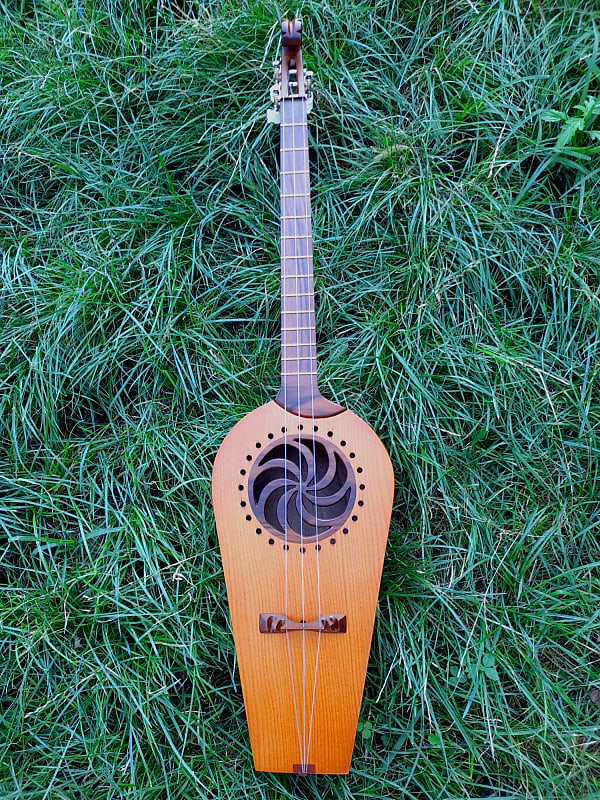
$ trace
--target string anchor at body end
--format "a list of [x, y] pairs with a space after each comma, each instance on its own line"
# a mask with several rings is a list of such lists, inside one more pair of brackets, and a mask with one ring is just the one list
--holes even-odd
[[309, 775], [316, 774], [316, 768], [314, 764], [293, 764], [293, 773], [305, 776]]

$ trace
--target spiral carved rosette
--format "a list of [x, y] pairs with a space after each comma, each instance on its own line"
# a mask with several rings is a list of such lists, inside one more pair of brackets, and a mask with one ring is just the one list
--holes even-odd
[[351, 512], [356, 498], [356, 484], [353, 470], [343, 452], [333, 443], [317, 437], [294, 435], [274, 441], [260, 453], [250, 472], [248, 488], [251, 507], [258, 520], [273, 534], [292, 543], [313, 542], [333, 533], [341, 527]]

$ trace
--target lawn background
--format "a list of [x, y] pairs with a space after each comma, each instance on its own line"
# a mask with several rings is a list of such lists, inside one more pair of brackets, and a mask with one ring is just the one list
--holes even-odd
[[0, 584], [0, 798], [6, 799], [132, 798], [591, 798], [600, 796], [599, 299], [600, 6], [595, 2], [306, 2], [305, 61], [316, 73], [316, 109], [310, 120], [321, 390], [369, 420], [390, 450], [397, 481], [395, 508], [352, 773], [348, 778], [309, 778], [253, 773], [210, 500], [211, 461], [222, 438], [243, 414], [274, 396], [278, 387], [277, 130], [264, 121], [280, 8], [269, 2], [164, 3], [62, 2], [3, 2], [0, 29]]

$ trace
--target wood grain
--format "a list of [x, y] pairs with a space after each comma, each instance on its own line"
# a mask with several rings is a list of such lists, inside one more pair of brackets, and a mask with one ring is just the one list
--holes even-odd
[[[332, 417], [313, 421], [291, 414], [272, 401], [245, 416], [225, 438], [216, 456], [213, 473], [213, 500], [250, 737], [256, 770], [293, 773], [295, 765], [307, 760], [310, 772], [340, 774], [349, 770], [361, 702], [393, 497], [393, 472], [387, 452], [373, 430], [355, 414], [346, 410]], [[268, 434], [280, 436], [282, 426], [295, 433], [301, 424], [305, 435], [311, 435], [313, 425], [346, 453], [355, 472], [358, 488], [354, 507], [342, 529], [322, 540], [319, 552], [312, 543], [302, 555], [298, 544], [290, 545], [287, 552], [281, 539], [270, 535], [253, 516], [247, 492], [249, 468], [269, 441]], [[286, 561], [287, 557], [288, 617], [296, 622], [318, 618], [317, 567], [320, 578], [321, 614], [345, 614], [347, 622], [347, 632], [335, 635], [299, 630], [277, 635], [259, 633], [259, 614], [284, 612]], [[315, 700], [309, 752], [308, 747], [313, 688]], [[314, 678], [319, 636], [319, 657], [316, 684]], [[304, 611], [302, 604], [302, 571], [304, 575]]]

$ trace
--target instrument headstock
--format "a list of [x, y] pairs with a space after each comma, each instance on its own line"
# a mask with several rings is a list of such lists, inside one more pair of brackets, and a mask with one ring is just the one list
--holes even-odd
[[281, 56], [273, 62], [275, 83], [271, 88], [270, 95], [273, 107], [267, 111], [267, 119], [271, 122], [280, 122], [279, 110], [281, 101], [290, 98], [305, 98], [307, 103], [307, 114], [312, 110], [312, 96], [311, 85], [313, 73], [304, 69], [302, 54], [302, 22], [300, 18], [288, 19], [284, 18], [281, 22]]

